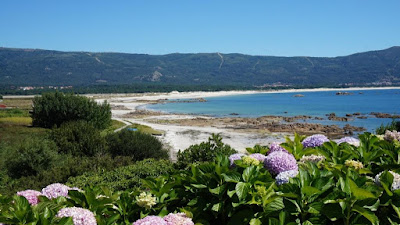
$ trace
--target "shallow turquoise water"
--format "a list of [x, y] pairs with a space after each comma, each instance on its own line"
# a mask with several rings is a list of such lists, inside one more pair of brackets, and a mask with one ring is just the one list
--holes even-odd
[[[375, 128], [382, 124], [390, 123], [393, 119], [381, 119], [368, 115], [372, 112], [380, 112], [394, 114], [400, 114], [400, 90], [395, 89], [389, 90], [371, 90], [349, 91], [354, 95], [335, 95], [336, 91], [305, 92], [287, 93], [267, 93], [258, 94], [215, 97], [206, 98], [208, 102], [182, 103], [174, 103], [151, 105], [146, 106], [148, 109], [173, 113], [182, 113], [204, 115], [208, 115], [218, 117], [232, 117], [231, 113], [239, 113], [238, 117], [258, 117], [266, 115], [275, 115], [286, 116], [305, 115], [316, 116], [326, 118], [325, 115], [334, 112], [338, 116], [345, 116], [346, 113], [352, 113], [359, 112], [369, 117], [366, 119], [359, 119], [355, 118], [353, 121], [343, 122], [324, 120], [315, 122], [326, 124], [336, 124], [340, 126], [347, 124], [365, 127], [368, 131], [373, 132]], [[292, 97], [297, 94], [303, 94], [305, 97]]]

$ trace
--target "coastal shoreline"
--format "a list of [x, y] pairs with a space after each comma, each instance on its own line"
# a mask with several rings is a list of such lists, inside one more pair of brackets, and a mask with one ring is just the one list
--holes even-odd
[[[117, 94], [110, 94], [88, 95], [87, 96], [94, 98], [99, 102], [106, 100], [114, 107], [112, 110], [113, 118], [130, 122], [149, 126], [157, 130], [163, 131], [164, 135], [159, 138], [170, 146], [172, 155], [176, 154], [177, 151], [185, 149], [191, 145], [206, 141], [212, 133], [219, 133], [223, 137], [223, 141], [239, 151], [244, 152], [246, 147], [251, 147], [256, 144], [267, 145], [273, 142], [283, 142], [286, 136], [291, 137], [293, 132], [272, 132], [262, 128], [250, 129], [232, 128], [228, 117], [226, 122], [210, 116], [179, 114], [172, 114], [154, 111], [148, 111], [142, 107], [148, 104], [155, 104], [173, 99], [190, 99], [248, 94], [273, 93], [289, 93], [327, 91], [352, 91], [377, 90], [400, 89], [400, 87], [381, 87], [379, 88], [330, 88], [308, 89], [295, 89], [264, 91], [231, 91], [209, 92], [178, 92], [176, 91], [167, 93]], [[239, 121], [235, 124], [245, 122], [248, 124], [254, 123], [255, 119], [244, 118], [240, 118], [244, 121]], [[307, 125], [308, 122], [299, 122], [297, 126]], [[131, 116], [125, 116], [131, 114]]]

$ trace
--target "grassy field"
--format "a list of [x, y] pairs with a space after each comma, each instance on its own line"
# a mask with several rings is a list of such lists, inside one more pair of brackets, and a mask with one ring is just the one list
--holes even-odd
[[128, 128], [135, 128], [144, 133], [146, 133], [154, 135], [162, 135], [163, 133], [162, 131], [156, 130], [148, 126], [137, 124], [134, 123], [134, 124], [128, 126]]
[[23, 99], [16, 98], [14, 99], [3, 99], [3, 102], [0, 104], [5, 104], [7, 107], [16, 108], [24, 110], [28, 110], [32, 109], [32, 99]]

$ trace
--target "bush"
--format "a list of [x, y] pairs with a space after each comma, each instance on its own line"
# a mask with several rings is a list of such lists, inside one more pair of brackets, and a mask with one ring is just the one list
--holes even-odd
[[381, 135], [385, 134], [386, 129], [387, 130], [394, 131], [392, 130], [400, 131], [400, 121], [393, 120], [391, 123], [384, 125], [383, 124], [379, 127], [376, 130], [376, 134]]
[[169, 157], [168, 151], [164, 149], [162, 143], [155, 137], [146, 133], [131, 131], [124, 129], [122, 131], [108, 135], [106, 138], [110, 153], [114, 156], [130, 156], [135, 161], [143, 160], [147, 158], [166, 159]]
[[86, 97], [69, 94], [65, 94], [58, 92], [53, 93], [46, 93], [41, 96], [36, 96], [33, 101], [32, 120], [34, 126], [49, 128], [60, 125], [65, 122], [79, 120], [84, 120], [93, 124], [93, 126], [99, 129], [106, 129], [111, 123], [111, 107], [105, 102], [99, 105], [94, 100], [86, 98]]
[[58, 152], [66, 154], [71, 154], [75, 156], [94, 156], [98, 154], [104, 154], [106, 151], [106, 142], [104, 138], [100, 135], [100, 131], [95, 128], [92, 124], [85, 121], [71, 121], [62, 124], [59, 128], [53, 129], [50, 136], [58, 146]]
[[103, 173], [95, 172], [90, 172], [78, 177], [72, 177], [68, 179], [68, 185], [81, 188], [92, 186], [105, 186], [115, 191], [119, 190], [123, 190], [135, 188], [141, 188], [141, 179], [149, 177], [156, 177], [163, 174], [167, 174], [173, 171], [173, 166], [171, 162], [167, 160], [163, 160], [145, 159], [147, 160], [140, 161], [128, 166], [121, 167], [114, 170]]
[[39, 138], [30, 138], [30, 139], [23, 140], [19, 146], [9, 148], [6, 152], [5, 156], [4, 165], [6, 169], [9, 176], [13, 178], [19, 178], [23, 176], [29, 176], [38, 174], [39, 172], [47, 169], [51, 167], [58, 157], [57, 152], [57, 148], [54, 142], [45, 139]]
[[219, 154], [226, 155], [228, 156], [237, 152], [236, 150], [227, 145], [222, 142], [222, 137], [217, 134], [212, 134], [212, 135], [207, 142], [203, 142], [196, 145], [192, 145], [188, 148], [183, 151], [179, 151], [177, 155], [177, 168], [183, 168], [192, 163], [196, 162], [200, 162], [211, 161]]
[[[22, 177], [7, 184], [7, 188], [1, 189], [1, 194], [12, 194], [16, 191], [28, 189], [34, 189], [39, 190], [48, 185], [54, 183], [65, 183], [71, 177], [80, 176], [85, 173], [96, 172], [100, 173], [114, 169], [118, 167], [125, 166], [132, 164], [132, 160], [128, 157], [117, 157], [113, 158], [109, 155], [98, 156], [94, 157], [73, 157], [67, 155], [64, 159], [57, 164], [50, 168], [41, 171], [35, 175], [30, 176]], [[7, 180], [7, 177], [2, 178]]]

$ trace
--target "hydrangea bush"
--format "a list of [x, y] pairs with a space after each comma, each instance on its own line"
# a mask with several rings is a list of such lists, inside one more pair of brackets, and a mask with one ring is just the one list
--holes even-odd
[[[139, 191], [131, 190], [113, 192], [104, 187], [87, 188], [81, 191], [76, 191], [72, 188], [61, 184], [53, 184], [46, 187], [41, 192], [30, 190], [19, 192], [11, 198], [7, 196], [0, 196], [0, 224], [132, 224], [136, 225], [159, 224], [171, 225], [216, 224], [289, 224], [389, 224], [400, 224], [398, 213], [400, 209], [400, 160], [400, 148], [395, 145], [396, 139], [380, 139], [374, 135], [366, 133], [360, 135], [358, 148], [353, 139], [347, 138], [341, 142], [330, 141], [320, 136], [314, 136], [308, 139], [298, 136], [288, 144], [271, 146], [267, 156], [255, 153], [249, 154], [219, 155], [211, 161], [193, 164], [186, 169], [177, 169], [156, 178], [148, 178], [143, 180], [145, 188]], [[393, 137], [393, 132], [387, 135]], [[345, 142], [350, 144], [339, 144]]]

